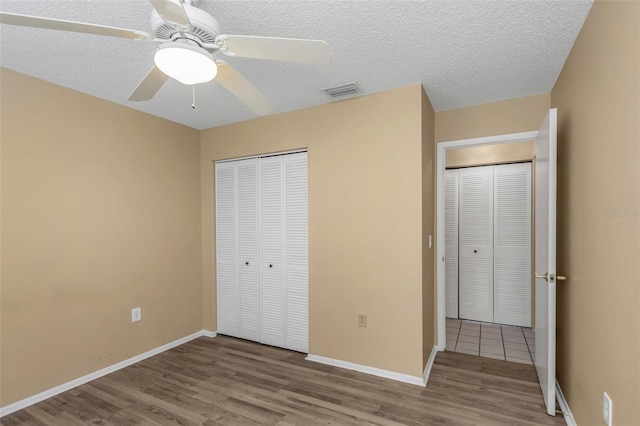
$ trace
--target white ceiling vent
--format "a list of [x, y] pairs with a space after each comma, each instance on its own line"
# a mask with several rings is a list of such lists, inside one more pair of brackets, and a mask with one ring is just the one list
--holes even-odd
[[353, 83], [349, 83], [324, 89], [323, 90], [329, 97], [334, 98], [340, 98], [357, 95], [363, 92], [356, 82], [351, 82]]

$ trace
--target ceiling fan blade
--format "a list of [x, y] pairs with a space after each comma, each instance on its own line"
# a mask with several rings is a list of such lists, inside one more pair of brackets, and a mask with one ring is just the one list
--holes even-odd
[[162, 18], [166, 22], [173, 24], [184, 29], [188, 29], [191, 25], [190, 21], [181, 1], [179, 0], [149, 0], [154, 8]]
[[12, 25], [39, 28], [92, 34], [134, 39], [154, 39], [150, 34], [140, 31], [92, 24], [62, 20], [37, 17], [33, 16], [0, 12], [0, 23]]
[[130, 96], [128, 99], [131, 101], [145, 101], [151, 99], [168, 79], [169, 77], [160, 71], [160, 69], [154, 66], [145, 77]]
[[326, 41], [316, 40], [264, 37], [232, 35], [219, 35], [216, 39], [216, 43], [222, 46], [221, 51], [233, 56], [284, 61], [314, 64], [329, 64], [332, 53]]
[[247, 80], [235, 69], [223, 61], [216, 61], [218, 68], [215, 80], [240, 100], [244, 103], [258, 115], [264, 115], [274, 110], [274, 107], [270, 102], [256, 87]]

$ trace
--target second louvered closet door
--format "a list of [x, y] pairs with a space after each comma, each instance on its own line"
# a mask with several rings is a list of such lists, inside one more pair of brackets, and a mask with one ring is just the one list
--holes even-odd
[[303, 352], [308, 352], [308, 211], [307, 152], [216, 163], [215, 184], [216, 194], [217, 278], [218, 308], [218, 329], [219, 333]]
[[269, 157], [260, 160], [259, 166], [260, 170], [260, 269], [262, 319], [261, 342], [271, 345], [284, 347], [284, 307], [283, 242], [283, 166], [281, 157]]
[[532, 256], [531, 243], [531, 163], [526, 163], [495, 166], [494, 173], [494, 322], [529, 327], [531, 323], [531, 260]]

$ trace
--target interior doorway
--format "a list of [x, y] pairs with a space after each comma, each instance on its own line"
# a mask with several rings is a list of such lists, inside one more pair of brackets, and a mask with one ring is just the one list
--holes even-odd
[[[533, 361], [548, 414], [555, 415], [556, 378], [555, 358], [556, 338], [556, 280], [563, 280], [567, 278], [556, 274], [556, 248], [557, 138], [557, 108], [549, 110], [538, 131], [438, 143], [436, 147], [436, 230], [438, 236], [436, 248], [437, 269], [436, 286], [437, 350], [446, 350], [445, 281], [445, 239], [441, 237], [445, 235], [444, 182], [445, 160], [447, 150], [462, 147], [501, 144], [535, 140], [535, 154], [533, 162], [533, 176], [535, 184], [534, 244], [535, 252], [535, 347]], [[480, 323], [480, 334], [483, 327]]]
[[[527, 322], [505, 321], [505, 315], [494, 316], [495, 299], [493, 269], [495, 207], [493, 190], [483, 195], [481, 191], [471, 195], [469, 200], [476, 201], [492, 212], [491, 217], [483, 217], [488, 226], [483, 233], [492, 237], [486, 241], [474, 234], [469, 240], [475, 243], [484, 242], [484, 246], [468, 247], [460, 240], [459, 232], [451, 232], [453, 227], [459, 231], [461, 224], [459, 220], [447, 230], [446, 223], [452, 224], [451, 214], [460, 215], [460, 200], [456, 203], [456, 208], [452, 209], [451, 196], [447, 202], [447, 193], [451, 192], [451, 178], [447, 179], [448, 170], [466, 170], [461, 174], [472, 176], [467, 179], [472, 183], [468, 188], [478, 187], [478, 182], [483, 181], [482, 185], [485, 189], [494, 186], [493, 178], [495, 171], [491, 167], [506, 163], [532, 162], [534, 151], [532, 143], [536, 138], [538, 131], [522, 133], [439, 143], [437, 149], [437, 173], [438, 177], [437, 192], [437, 234], [445, 237], [437, 240], [437, 254], [439, 263], [437, 277], [438, 350], [445, 350], [460, 345], [460, 349], [472, 351], [479, 355], [483, 333], [485, 338], [493, 338], [492, 346], [497, 347], [499, 341], [502, 348], [502, 358], [506, 359], [506, 342], [518, 343], [523, 354], [530, 354], [528, 344], [535, 348], [531, 327], [533, 323], [531, 293], [526, 296], [530, 303], [527, 314], [531, 320]], [[447, 287], [446, 283], [464, 278], [465, 272], [459, 270], [461, 261], [464, 269], [465, 255], [468, 259], [469, 276], [476, 280], [478, 275], [473, 273], [477, 262], [484, 263], [481, 267], [488, 272], [483, 280], [484, 290], [480, 296], [484, 298], [482, 315], [468, 314], [460, 303], [460, 291], [466, 291], [458, 285], [456, 294], [451, 286]], [[530, 214], [528, 237], [528, 284], [531, 289], [532, 262], [531, 235], [532, 225]], [[526, 144], [530, 144], [527, 153], [513, 153]], [[478, 225], [475, 219], [469, 220], [466, 227]], [[473, 176], [478, 174], [491, 177], [483, 180]], [[454, 264], [453, 268], [446, 269], [447, 259]], [[490, 252], [491, 256], [477, 256], [483, 251]], [[460, 175], [454, 179], [459, 190]], [[516, 329], [514, 325], [530, 326]], [[530, 187], [527, 196], [532, 197], [532, 191]], [[507, 331], [504, 335], [502, 328], [503, 323]], [[528, 175], [529, 186], [533, 176]], [[509, 334], [518, 334], [513, 339]], [[452, 244], [457, 239], [459, 244]], [[477, 351], [475, 345], [477, 339]]]
[[532, 181], [532, 163], [535, 153], [534, 140], [504, 144], [451, 148], [445, 151], [444, 191], [445, 229], [445, 254], [444, 258], [445, 284], [446, 350], [484, 357], [532, 365], [535, 351], [535, 339], [533, 329], [532, 267], [533, 261], [532, 240], [533, 236], [532, 217], [533, 194]]

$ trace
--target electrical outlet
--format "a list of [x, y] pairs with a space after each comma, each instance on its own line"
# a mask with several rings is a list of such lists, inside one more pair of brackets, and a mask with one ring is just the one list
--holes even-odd
[[139, 307], [132, 309], [131, 314], [131, 320], [132, 322], [136, 322], [141, 320], [141, 308]]
[[605, 422], [608, 426], [612, 426], [612, 401], [611, 399], [606, 392], [604, 392], [603, 397], [603, 418]]
[[367, 326], [367, 315], [365, 314], [358, 314], [358, 326], [366, 328]]

